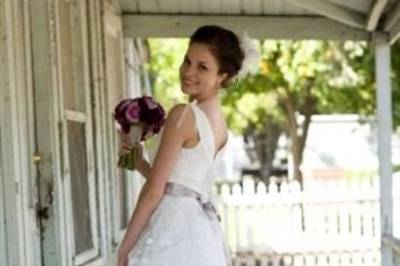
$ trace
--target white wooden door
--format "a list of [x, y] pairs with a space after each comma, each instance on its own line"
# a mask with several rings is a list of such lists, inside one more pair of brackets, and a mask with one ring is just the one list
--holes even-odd
[[60, 127], [60, 139], [62, 178], [61, 191], [63, 203], [60, 222], [64, 224], [59, 226], [66, 229], [65, 242], [61, 238], [61, 248], [66, 252], [66, 260], [68, 265], [80, 265], [99, 256], [98, 225], [98, 218], [96, 204], [95, 169], [94, 158], [93, 135], [92, 96], [90, 81], [88, 14], [88, 0], [61, 0], [55, 2], [57, 43], [58, 73], [58, 87], [60, 91], [59, 105], [61, 118]]
[[30, 14], [28, 1], [1, 0], [0, 5], [0, 265], [27, 266], [40, 265], [40, 240], [39, 225], [35, 217], [35, 209], [37, 205], [36, 170], [32, 161], [35, 145], [34, 119], [32, 101], [33, 96], [32, 83], [32, 77], [31, 36], [30, 32], [31, 26]]

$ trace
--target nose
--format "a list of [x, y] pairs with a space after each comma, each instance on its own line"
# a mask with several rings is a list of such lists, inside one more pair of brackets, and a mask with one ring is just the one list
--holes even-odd
[[194, 75], [195, 73], [195, 68], [193, 66], [189, 65], [184, 65], [182, 68], [182, 73], [184, 77], [190, 77]]

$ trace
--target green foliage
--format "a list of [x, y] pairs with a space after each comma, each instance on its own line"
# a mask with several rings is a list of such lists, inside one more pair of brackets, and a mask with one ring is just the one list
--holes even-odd
[[391, 50], [392, 54], [391, 53], [392, 67], [392, 84], [393, 94], [392, 92], [393, 102], [392, 106], [393, 114], [393, 124], [394, 128], [398, 128], [400, 125], [400, 43], [399, 41], [393, 45]]
[[[268, 119], [285, 126], [287, 114], [282, 102], [289, 99], [298, 113], [304, 113], [311, 108], [310, 112], [327, 114], [334, 113], [355, 113], [369, 115], [374, 112], [375, 96], [373, 88], [372, 61], [367, 43], [363, 42], [341, 42], [301, 41], [263, 41], [262, 46], [262, 59], [259, 72], [249, 77], [235, 86], [224, 97], [224, 103], [226, 107], [230, 124], [237, 131], [243, 131], [249, 126], [261, 130]], [[314, 103], [314, 107], [309, 105]]]
[[151, 62], [147, 66], [150, 76], [153, 92], [153, 96], [168, 110], [177, 103], [185, 101], [186, 97], [180, 90], [179, 75], [179, 68], [183, 59], [187, 46], [188, 41], [185, 39], [160, 39], [149, 39], [149, 44], [151, 56]]

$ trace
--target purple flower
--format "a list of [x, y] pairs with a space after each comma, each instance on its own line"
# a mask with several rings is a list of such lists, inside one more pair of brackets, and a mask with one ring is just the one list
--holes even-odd
[[125, 111], [127, 107], [133, 100], [134, 99], [125, 99], [121, 101], [120, 101], [115, 108], [115, 115], [117, 116], [121, 116], [125, 115]]
[[149, 110], [150, 109], [154, 109], [158, 108], [159, 104], [156, 103], [151, 97], [147, 96], [143, 96], [143, 99], [146, 104]]
[[121, 128], [121, 130], [125, 133], [129, 133], [130, 124], [126, 116], [126, 110], [129, 105], [132, 101], [132, 99], [125, 99], [120, 102], [119, 102], [115, 108], [114, 113], [114, 117], [116, 121], [120, 124]]
[[133, 101], [127, 105], [125, 113], [127, 121], [132, 124], [140, 122], [140, 108], [138, 102], [135, 100]]
[[125, 99], [120, 102], [115, 108], [114, 117], [116, 121], [120, 124], [121, 130], [125, 133], [129, 133], [131, 125], [139, 123], [143, 126], [143, 132], [141, 140], [145, 140], [149, 136], [159, 133], [161, 129], [165, 122], [165, 112], [162, 106], [158, 103], [154, 101], [152, 97], [148, 96], [144, 96], [131, 99]]

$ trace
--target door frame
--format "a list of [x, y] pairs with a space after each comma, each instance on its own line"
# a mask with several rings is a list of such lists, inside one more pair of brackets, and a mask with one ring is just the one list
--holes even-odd
[[30, 7], [28, 0], [17, 1], [5, 0], [0, 3], [1, 21], [0, 35], [6, 37], [1, 40], [1, 45], [0, 56], [2, 64], [0, 68], [0, 97], [2, 103], [0, 110], [1, 144], [0, 148], [2, 165], [0, 175], [1, 188], [0, 195], [0, 201], [1, 209], [0, 214], [1, 220], [0, 233], [2, 237], [0, 241], [5, 241], [0, 245], [1, 265], [41, 265], [41, 251], [39, 225], [36, 216], [38, 190], [36, 184], [36, 171], [33, 156], [35, 149], [35, 135], [33, 105], [32, 53]]

